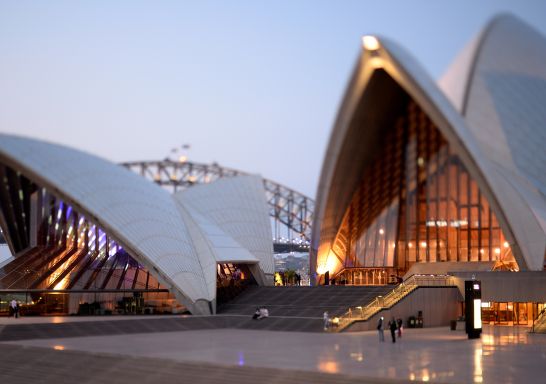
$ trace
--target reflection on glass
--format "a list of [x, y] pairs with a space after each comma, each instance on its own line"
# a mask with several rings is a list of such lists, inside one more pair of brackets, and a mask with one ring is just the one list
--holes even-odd
[[346, 284], [386, 284], [381, 278], [369, 272], [376, 270], [400, 276], [416, 262], [467, 261], [496, 261], [496, 269], [515, 270], [517, 266], [495, 215], [486, 199], [464, 165], [434, 124], [415, 102], [409, 102], [407, 108], [385, 134], [376, 155], [362, 174], [362, 182], [355, 190], [331, 250], [344, 262], [343, 269], [360, 273], [338, 275]]

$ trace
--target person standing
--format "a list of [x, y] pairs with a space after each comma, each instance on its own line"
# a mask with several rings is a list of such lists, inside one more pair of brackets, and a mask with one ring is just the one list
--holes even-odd
[[395, 343], [396, 341], [396, 336], [397, 324], [395, 318], [393, 317], [391, 321], [388, 323], [392, 339], [392, 342]]
[[403, 322], [401, 318], [398, 318], [397, 320], [398, 334], [398, 338], [401, 338], [402, 336], [403, 326]]
[[384, 342], [384, 318], [382, 317], [381, 316], [378, 322], [377, 328], [380, 342]]
[[13, 300], [10, 302], [11, 313], [12, 311], [14, 318], [18, 318], [18, 305], [15, 299], [11, 299]]
[[323, 314], [324, 330], [325, 331], [327, 331], [329, 328], [330, 322], [329, 315], [327, 311], [326, 310]]

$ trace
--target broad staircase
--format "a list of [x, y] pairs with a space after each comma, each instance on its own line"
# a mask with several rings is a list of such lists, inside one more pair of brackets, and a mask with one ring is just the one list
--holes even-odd
[[226, 314], [252, 316], [256, 308], [263, 306], [269, 310], [270, 316], [322, 318], [324, 312], [328, 310], [329, 316], [338, 316], [343, 314], [347, 308], [362, 302], [371, 300], [379, 295], [384, 295], [391, 290], [393, 286], [316, 286], [312, 287], [306, 286], [268, 287], [251, 286], [233, 300], [218, 307], [217, 314]]
[[[232, 328], [266, 330], [310, 332], [323, 332], [323, 314], [326, 310], [330, 316], [337, 316], [343, 314], [347, 308], [356, 305], [364, 300], [368, 301], [379, 295], [385, 295], [391, 288], [387, 286], [316, 286], [262, 287], [254, 286], [247, 289], [233, 300], [217, 308], [217, 316], [226, 319]], [[251, 318], [257, 307], [267, 307], [270, 318], [261, 320], [252, 320]]]

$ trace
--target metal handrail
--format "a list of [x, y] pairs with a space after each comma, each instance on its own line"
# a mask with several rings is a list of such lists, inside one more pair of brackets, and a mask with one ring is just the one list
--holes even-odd
[[533, 322], [532, 331], [530, 332], [537, 333], [546, 333], [546, 308], [543, 308], [542, 310], [537, 317]]
[[356, 321], [366, 321], [382, 310], [390, 308], [413, 291], [420, 286], [451, 286], [455, 285], [453, 277], [448, 275], [413, 275], [394, 288], [387, 295], [374, 298], [371, 302], [364, 306], [350, 307], [343, 315], [339, 316], [337, 321], [338, 327], [334, 331], [340, 331]]

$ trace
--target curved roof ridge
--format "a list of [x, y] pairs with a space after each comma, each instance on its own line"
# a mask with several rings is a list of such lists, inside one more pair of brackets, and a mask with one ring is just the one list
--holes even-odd
[[[169, 193], [158, 186], [120, 166], [98, 157], [69, 147], [14, 135], [0, 134], [0, 162], [15, 169], [69, 204], [107, 232], [134, 257], [154, 273], [160, 282], [175, 293], [185, 305], [191, 308], [194, 302], [201, 299], [211, 300], [204, 283], [204, 273], [200, 265], [197, 254], [187, 229]], [[182, 274], [188, 277], [183, 280], [176, 277]]]
[[[512, 250], [521, 269], [542, 269], [544, 254], [544, 244], [546, 238], [535, 221], [524, 227], [520, 225], [520, 219], [529, 211], [521, 202], [523, 197], [512, 190], [511, 195], [498, 193], [499, 188], [510, 188], [496, 173], [495, 169], [477, 141], [471, 129], [437, 85], [411, 55], [397, 44], [387, 39], [375, 37], [378, 47], [366, 49], [365, 44], [340, 108], [338, 114], [327, 150], [318, 190], [316, 215], [314, 221], [312, 251], [314, 255], [329, 258], [329, 250], [342, 219], [339, 215], [349, 203], [350, 193], [344, 193], [352, 187], [344, 180], [334, 180], [336, 174], [341, 174], [340, 169], [348, 167], [342, 160], [350, 156], [347, 151], [356, 150], [348, 142], [347, 134], [351, 132], [352, 140], [368, 140], [365, 134], [359, 133], [354, 137], [358, 124], [378, 124], [369, 116], [386, 113], [378, 104], [382, 102], [378, 92], [386, 92], [381, 88], [373, 87], [371, 81], [372, 75], [380, 70], [386, 73], [415, 100], [434, 123], [459, 157], [488, 200], [502, 226], [505, 235], [512, 245]], [[374, 111], [369, 110], [370, 106], [364, 103], [374, 97]], [[316, 270], [317, 264], [324, 265], [326, 260], [314, 260], [313, 270]], [[366, 144], [359, 141], [359, 151], [365, 151]], [[493, 24], [497, 24], [506, 17], [499, 16]]]

